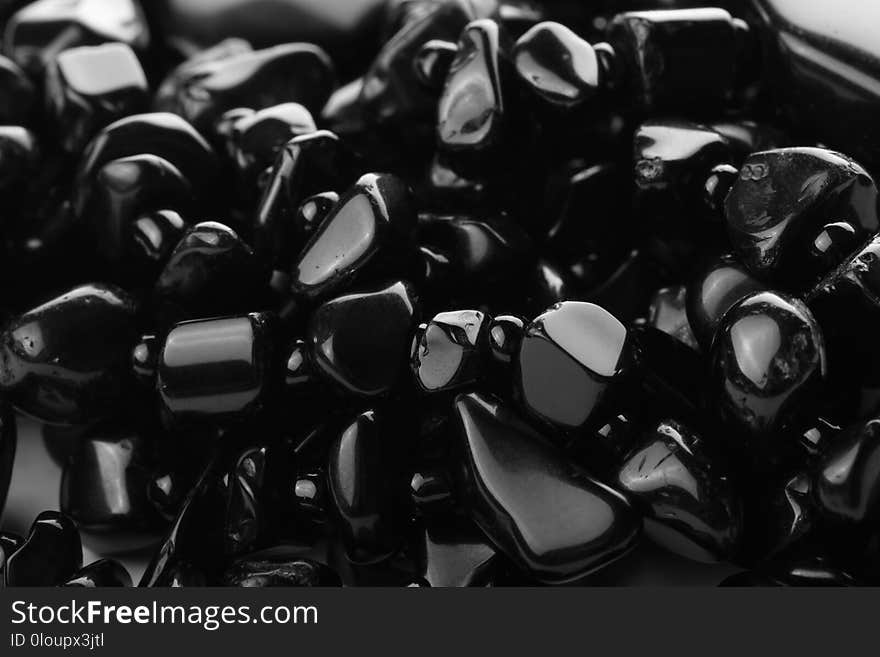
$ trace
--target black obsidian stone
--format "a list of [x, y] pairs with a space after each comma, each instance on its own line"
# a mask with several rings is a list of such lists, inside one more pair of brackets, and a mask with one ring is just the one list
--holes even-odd
[[810, 310], [799, 300], [773, 292], [756, 292], [740, 300], [723, 316], [712, 346], [712, 386], [723, 413], [737, 426], [753, 436], [771, 439], [809, 412], [810, 406], [822, 391], [827, 377], [827, 370], [824, 337]]
[[441, 90], [444, 85], [453, 61], [457, 55], [458, 47], [456, 43], [437, 39], [432, 39], [424, 44], [419, 50], [414, 64], [419, 81], [428, 88], [434, 90]]
[[11, 555], [7, 557], [6, 568], [6, 586], [43, 587], [60, 585], [81, 568], [83, 557], [79, 534], [73, 521], [63, 514], [53, 511], [45, 511], [36, 518], [25, 542]]
[[449, 521], [441, 517], [435, 522], [430, 522], [424, 531], [424, 548], [425, 560], [423, 578], [432, 587], [465, 587], [475, 585], [481, 572], [487, 567], [489, 561], [496, 555], [496, 551], [475, 527], [467, 525], [461, 521]]
[[6, 202], [14, 202], [13, 198], [7, 199], [7, 195], [12, 197], [20, 185], [26, 184], [36, 172], [40, 159], [40, 151], [37, 139], [34, 133], [22, 126], [0, 126], [0, 197]]
[[190, 228], [175, 248], [157, 281], [153, 292], [154, 302], [164, 323], [174, 323], [185, 319], [202, 318], [248, 311], [259, 305], [260, 297], [268, 283], [267, 275], [252, 250], [231, 228], [216, 222], [202, 222]]
[[409, 190], [405, 182], [392, 174], [371, 174], [361, 176], [356, 184], [343, 195], [335, 208], [314, 232], [293, 266], [291, 288], [294, 293], [310, 299], [326, 298], [344, 289], [370, 264], [382, 261], [386, 268], [392, 263], [402, 261], [409, 251], [410, 237], [416, 225], [416, 216]]
[[749, 274], [732, 255], [723, 255], [713, 261], [697, 276], [693, 279], [687, 289], [687, 318], [695, 336], [701, 347], [706, 351], [710, 348], [721, 319], [730, 307], [747, 295], [764, 289], [763, 285]]
[[504, 364], [510, 364], [519, 352], [522, 339], [525, 333], [525, 327], [528, 322], [520, 317], [509, 315], [500, 315], [491, 320], [488, 330], [488, 341], [492, 356], [498, 362]]
[[255, 588], [282, 587], [334, 587], [342, 585], [339, 575], [328, 566], [295, 554], [287, 554], [282, 550], [268, 550], [246, 556], [234, 562], [223, 575], [223, 584], [229, 586]]
[[627, 330], [615, 317], [597, 305], [581, 302], [562, 302], [538, 317], [527, 326], [518, 353], [515, 380], [520, 404], [529, 412], [554, 427], [566, 430], [577, 430], [586, 426], [593, 412], [626, 374], [631, 357]]
[[651, 427], [634, 447], [618, 470], [617, 486], [645, 511], [645, 532], [648, 537], [672, 552], [703, 562], [727, 561], [736, 555], [739, 547], [742, 520], [740, 502], [730, 477], [716, 451], [698, 432], [675, 420], [663, 420]]
[[273, 325], [274, 317], [267, 313], [253, 313], [242, 316], [184, 322], [174, 327], [167, 336], [158, 367], [158, 390], [165, 407], [178, 419], [199, 420], [219, 422], [240, 418], [261, 411], [270, 401], [280, 382], [280, 364], [276, 364], [277, 357]]
[[6, 326], [0, 338], [0, 386], [18, 410], [46, 422], [58, 424], [83, 424], [118, 411], [117, 405], [128, 400], [130, 377], [129, 354], [137, 339], [135, 300], [120, 289], [100, 284], [89, 284], [73, 290], [21, 315]]
[[454, 416], [459, 430], [464, 469], [460, 486], [460, 497], [469, 514], [496, 547], [529, 574], [543, 582], [556, 583], [574, 580], [605, 566], [622, 556], [635, 545], [640, 534], [641, 520], [629, 503], [619, 494], [588, 476], [553, 447], [539, 434], [494, 398], [472, 393], [456, 398]]
[[863, 526], [875, 521], [880, 511], [880, 420], [873, 419], [851, 427], [829, 447], [819, 460], [815, 474], [814, 489], [820, 513], [828, 519], [841, 523]]
[[487, 332], [491, 318], [482, 312], [473, 310], [442, 312], [418, 328], [411, 356], [411, 366], [417, 384], [425, 392], [436, 392], [458, 388], [474, 383], [484, 375], [484, 358], [487, 352]]
[[32, 84], [21, 69], [12, 61], [0, 55], [0, 95], [4, 100], [3, 106], [0, 110], [0, 124], [21, 124], [27, 120], [35, 99], [35, 90]]
[[513, 51], [513, 61], [517, 72], [531, 90], [550, 103], [564, 107], [573, 107], [593, 99], [602, 83], [599, 59], [592, 45], [564, 25], [554, 22], [543, 22], [533, 27], [518, 39]]
[[[822, 243], [834, 237], [819, 238], [828, 223], [845, 221], [865, 239], [878, 230], [877, 191], [873, 179], [861, 166], [846, 156], [820, 148], [786, 148], [752, 154], [741, 167], [740, 175], [726, 199], [726, 215], [729, 236], [740, 261], [758, 277], [799, 289], [813, 284], [839, 262], [828, 263], [829, 252]], [[857, 247], [859, 240], [851, 240], [851, 251]]]
[[3, 52], [32, 75], [38, 77], [49, 63], [64, 50], [80, 46], [98, 45], [109, 42], [119, 42], [129, 46], [138, 52], [144, 52], [150, 43], [149, 30], [140, 5], [136, 0], [73, 0], [60, 3], [55, 0], [38, 0], [28, 4], [12, 16], [6, 25], [3, 42]]
[[132, 579], [126, 568], [117, 561], [109, 559], [101, 559], [86, 566], [75, 573], [61, 585], [65, 587], [90, 588], [132, 587]]
[[880, 237], [874, 237], [842, 265], [823, 279], [806, 297], [807, 303], [822, 327], [828, 343], [829, 363], [833, 376], [873, 384], [880, 381], [880, 351], [877, 344], [876, 336], [880, 326], [880, 304], [877, 299], [880, 288]]
[[324, 192], [310, 196], [304, 200], [297, 210], [295, 220], [295, 227], [307, 238], [313, 233], [330, 214], [339, 202], [340, 198], [339, 194], [335, 192]]
[[394, 435], [389, 431], [390, 427], [372, 410], [359, 415], [343, 428], [331, 445], [327, 465], [328, 490], [348, 558], [356, 563], [374, 563], [391, 557], [399, 548], [403, 537], [398, 495], [406, 494], [405, 482], [394, 474]]
[[756, 503], [759, 508], [746, 508], [746, 549], [749, 553], [748, 557], [761, 561], [773, 558], [794, 548], [810, 536], [817, 526], [818, 517], [813, 492], [814, 488], [812, 473], [799, 472], [785, 477], [771, 485], [769, 493], [759, 497]]
[[320, 47], [306, 43], [290, 43], [256, 51], [236, 53], [219, 59], [210, 59], [177, 71], [172, 95], [165, 95], [161, 90], [155, 101], [155, 109], [179, 114], [205, 134], [209, 134], [217, 120], [227, 111], [234, 108], [247, 107], [257, 110], [287, 102], [298, 102], [314, 113], [321, 109], [336, 85], [334, 68], [327, 54]]
[[48, 116], [63, 148], [70, 153], [78, 153], [99, 130], [117, 119], [146, 110], [149, 102], [149, 88], [145, 74], [137, 57], [130, 47], [122, 43], [109, 43], [103, 45], [74, 48], [63, 51], [50, 64], [46, 72], [45, 94]]
[[418, 318], [418, 301], [408, 283], [398, 281], [383, 289], [338, 297], [320, 306], [311, 317], [306, 338], [312, 361], [323, 374], [351, 394], [370, 397], [386, 394], [394, 387], [406, 366], [412, 333]]
[[118, 551], [142, 548], [156, 539], [156, 530], [162, 526], [147, 495], [152, 478], [153, 458], [152, 452], [155, 436], [146, 430], [114, 426], [105, 426], [87, 430], [80, 439], [64, 469], [61, 483], [60, 510], [75, 521], [78, 527], [100, 545], [103, 551]]
[[190, 182], [198, 198], [203, 201], [216, 199], [220, 167], [218, 158], [203, 137], [181, 117], [168, 113], [135, 114], [119, 120], [102, 129], [84, 151], [78, 167], [71, 203], [80, 217], [88, 204], [92, 180], [107, 163], [114, 160], [144, 154], [150, 154], [163, 159], [178, 169], [184, 178]]
[[722, 9], [715, 7], [634, 12], [618, 14], [608, 26], [608, 39], [614, 49], [624, 92], [628, 100], [641, 111], [662, 111], [683, 110], [692, 112], [698, 108], [720, 108], [732, 95], [736, 82], [739, 29], [748, 29]]

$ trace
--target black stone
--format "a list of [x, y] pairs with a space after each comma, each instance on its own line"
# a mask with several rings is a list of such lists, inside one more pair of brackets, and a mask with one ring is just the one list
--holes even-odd
[[57, 586], [68, 580], [82, 565], [83, 555], [79, 534], [73, 521], [63, 514], [52, 511], [45, 511], [37, 517], [24, 544], [6, 559], [6, 585], [12, 587], [42, 587]]

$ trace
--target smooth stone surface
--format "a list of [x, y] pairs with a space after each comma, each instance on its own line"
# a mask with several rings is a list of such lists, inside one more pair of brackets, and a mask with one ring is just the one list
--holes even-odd
[[458, 51], [457, 43], [437, 39], [433, 39], [426, 42], [419, 50], [414, 64], [419, 81], [428, 88], [434, 90], [442, 90], [450, 69]]
[[649, 325], [675, 338], [684, 344], [695, 349], [699, 349], [686, 312], [687, 290], [683, 285], [675, 287], [662, 288], [655, 293], [649, 308], [647, 320]]
[[88, 588], [109, 588], [132, 587], [132, 582], [131, 576], [123, 565], [116, 561], [108, 559], [101, 559], [86, 566], [75, 573], [61, 585], [65, 587]]
[[806, 413], [821, 391], [827, 376], [825, 345], [822, 332], [808, 308], [799, 300], [772, 292], [758, 292], [743, 298], [724, 315], [712, 346], [712, 385], [723, 413], [736, 425], [753, 436], [761, 436], [772, 441], [780, 431]]
[[646, 510], [645, 534], [655, 542], [675, 553], [702, 562], [726, 561], [736, 556], [739, 546], [742, 521], [740, 503], [729, 475], [710, 444], [697, 432], [676, 420], [664, 420], [651, 427], [621, 465], [617, 475], [618, 488]]
[[420, 328], [413, 343], [411, 366], [417, 384], [424, 392], [436, 392], [455, 389], [474, 383], [484, 375], [484, 358], [487, 348], [487, 334], [490, 318], [480, 311], [465, 310], [440, 313]]
[[569, 461], [533, 429], [493, 398], [472, 393], [456, 398], [454, 416], [459, 431], [464, 470], [461, 486], [461, 498], [470, 515], [497, 548], [535, 578], [548, 583], [558, 583], [577, 579], [610, 564], [628, 552], [636, 543], [640, 535], [641, 521], [636, 512], [620, 494], [591, 478]]
[[82, 565], [83, 555], [79, 534], [73, 521], [64, 515], [54, 511], [47, 511], [42, 513], [35, 519], [25, 543], [8, 558], [6, 564], [6, 585], [10, 587], [44, 587], [60, 585], [76, 572]]
[[339, 297], [320, 306], [311, 317], [306, 338], [311, 359], [323, 374], [351, 394], [367, 397], [384, 395], [392, 390], [405, 368], [412, 335], [418, 316], [417, 298], [408, 283], [398, 281], [382, 289]]
[[529, 412], [554, 427], [569, 430], [581, 429], [587, 424], [593, 411], [603, 400], [615, 383], [623, 377], [627, 369], [629, 348], [627, 329], [612, 315], [597, 305], [581, 302], [564, 302], [555, 306], [531, 322], [527, 327], [519, 349], [515, 382], [521, 405]]
[[488, 544], [476, 530], [456, 527], [451, 521], [449, 529], [442, 518], [437, 524], [429, 524], [424, 533], [425, 566], [423, 576], [431, 587], [465, 587], [474, 585], [487, 564], [497, 552]]
[[167, 336], [158, 367], [157, 388], [165, 407], [179, 419], [201, 420], [215, 422], [239, 418], [261, 411], [280, 383], [280, 363], [275, 362], [276, 351], [273, 332], [273, 316], [265, 313], [252, 313], [245, 316], [190, 321], [176, 325]]
[[33, 85], [16, 63], [6, 57], [0, 56], [0, 96], [5, 100], [0, 111], [0, 124], [21, 124], [27, 119], [35, 100], [35, 90]]
[[865, 526], [876, 519], [880, 508], [880, 420], [872, 419], [864, 423], [860, 423], [850, 428], [832, 444], [818, 462], [815, 475], [814, 488], [820, 514], [828, 519], [839, 523]]
[[494, 359], [503, 364], [510, 364], [519, 352], [527, 323], [523, 318], [511, 315], [501, 315], [494, 318], [489, 324], [488, 333], [489, 348]]
[[75, 289], [23, 314], [7, 325], [0, 338], [0, 386], [18, 410], [46, 422], [60, 424], [82, 424], [117, 412], [121, 403], [129, 401], [130, 377], [129, 354], [138, 337], [135, 319], [136, 309], [134, 300], [120, 289], [100, 284], [89, 284]]
[[257, 175], [273, 164], [279, 150], [291, 139], [314, 132], [316, 128], [313, 116], [303, 105], [293, 102], [287, 102], [259, 110], [234, 122], [229, 142], [227, 146], [238, 173], [253, 185]]
[[223, 585], [250, 588], [288, 587], [324, 587], [341, 586], [339, 575], [325, 565], [309, 559], [291, 555], [287, 558], [267, 550], [265, 554], [257, 553], [237, 560], [223, 575]]
[[38, 168], [41, 154], [36, 135], [26, 127], [10, 125], [11, 126], [0, 126], [0, 197], [6, 202], [7, 195], [11, 197], [19, 185], [26, 184], [36, 172]]

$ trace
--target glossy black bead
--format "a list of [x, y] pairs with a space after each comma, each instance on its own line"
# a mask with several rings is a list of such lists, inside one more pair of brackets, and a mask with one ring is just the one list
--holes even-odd
[[256, 588], [281, 587], [326, 587], [341, 586], [339, 575], [327, 566], [312, 560], [293, 554], [279, 554], [272, 550], [268, 550], [262, 553], [251, 554], [236, 561], [226, 571], [223, 576], [223, 585], [230, 586]]
[[754, 436], [773, 440], [781, 430], [794, 423], [805, 414], [821, 392], [827, 378], [827, 370], [824, 337], [811, 312], [801, 301], [774, 292], [757, 292], [743, 298], [724, 315], [718, 327], [711, 351], [712, 369], [712, 386], [723, 413], [741, 429]]
[[194, 65], [184, 64], [185, 69], [174, 72], [176, 85], [162, 89], [173, 89], [173, 95], [165, 95], [161, 90], [155, 101], [156, 110], [176, 113], [183, 117], [203, 133], [208, 134], [217, 120], [228, 110], [240, 107], [249, 107], [257, 110], [287, 102], [298, 102], [313, 112], [319, 111], [335, 87], [335, 73], [328, 55], [318, 46], [305, 43], [289, 43], [257, 51], [236, 53], [219, 59], [210, 59]]
[[586, 102], [595, 97], [602, 83], [600, 64], [592, 45], [563, 24], [552, 22], [543, 22], [533, 27], [518, 39], [513, 51], [513, 61], [517, 72], [531, 90], [550, 103], [564, 107], [573, 107]]
[[12, 61], [0, 55], [0, 95], [4, 100], [3, 106], [0, 110], [0, 124], [21, 124], [27, 120], [35, 99], [35, 90], [32, 84], [21, 69]]
[[878, 229], [877, 190], [872, 178], [862, 167], [847, 157], [824, 149], [812, 148], [787, 148], [752, 154], [741, 167], [739, 178], [726, 198], [726, 214], [729, 237], [742, 263], [758, 277], [799, 289], [813, 284], [841, 261], [828, 262], [833, 252], [817, 250], [817, 240], [830, 222], [847, 222], [866, 239]]
[[192, 318], [201, 318], [249, 311], [260, 303], [259, 299], [268, 283], [267, 275], [252, 250], [231, 228], [216, 222], [202, 222], [190, 228], [175, 248], [158, 278], [153, 293], [155, 306], [159, 311], [163, 322], [169, 324]]
[[272, 315], [265, 313], [252, 313], [242, 316], [184, 322], [175, 326], [168, 334], [159, 361], [157, 387], [164, 405], [176, 418], [220, 422], [259, 412], [269, 403], [280, 382], [280, 364], [276, 364], [277, 357]]
[[395, 553], [400, 546], [402, 539], [397, 494], [405, 492], [403, 480], [394, 476], [392, 456], [394, 451], [393, 435], [389, 434], [389, 428], [374, 411], [369, 411], [359, 415], [349, 424], [345, 426], [331, 445], [327, 465], [328, 488], [348, 558], [357, 563], [372, 563], [386, 559]]
[[412, 345], [411, 366], [417, 384], [424, 392], [437, 392], [455, 389], [474, 383], [484, 375], [484, 358], [486, 354], [490, 317], [480, 311], [465, 310], [441, 313], [432, 318], [426, 325], [420, 326]]
[[114, 413], [118, 404], [127, 401], [131, 377], [129, 356], [137, 338], [135, 301], [121, 289], [99, 284], [89, 284], [75, 289], [23, 314], [7, 325], [0, 338], [0, 385], [17, 409], [46, 422], [60, 424], [82, 424]]
[[60, 585], [81, 568], [83, 557], [79, 534], [73, 521], [64, 515], [54, 511], [45, 511], [36, 518], [24, 543], [11, 555], [7, 557], [6, 568], [6, 585], [12, 587], [43, 587]]
[[617, 486], [645, 511], [645, 533], [651, 539], [674, 553], [703, 562], [728, 561], [738, 553], [742, 522], [740, 503], [729, 474], [713, 448], [701, 435], [686, 425], [674, 420], [662, 420], [650, 428], [626, 458], [617, 473]]
[[88, 204], [94, 178], [107, 163], [117, 159], [146, 154], [162, 158], [178, 170], [185, 180], [189, 181], [197, 198], [203, 201], [216, 201], [220, 167], [218, 158], [203, 137], [188, 123], [180, 117], [169, 113], [150, 113], [129, 116], [111, 124], [98, 133], [83, 153], [76, 175], [71, 203], [77, 215], [82, 216]]
[[525, 332], [525, 327], [528, 322], [520, 317], [509, 315], [500, 315], [491, 320], [488, 330], [488, 341], [492, 356], [497, 361], [503, 364], [510, 364], [519, 352], [521, 343]]
[[642, 112], [683, 110], [692, 112], [697, 108], [719, 108], [731, 97], [736, 87], [738, 30], [742, 27], [727, 11], [715, 7], [623, 13], [615, 16], [608, 29], [608, 39], [614, 48], [621, 70], [622, 85], [628, 101]]
[[430, 89], [435, 90], [442, 90], [450, 69], [458, 51], [457, 43], [436, 39], [425, 42], [418, 52], [414, 64], [417, 76], [420, 82]]
[[291, 288], [294, 293], [310, 299], [326, 298], [344, 289], [369, 265], [381, 261], [386, 268], [395, 262], [400, 262], [407, 254], [411, 236], [416, 224], [416, 217], [409, 190], [404, 181], [390, 174], [366, 174], [348, 191], [341, 197], [338, 204], [312, 235], [293, 266]]
[[155, 436], [148, 430], [114, 426], [105, 426], [88, 430], [83, 434], [64, 469], [61, 483], [60, 510], [73, 520], [90, 541], [107, 553], [142, 548], [155, 540], [162, 525], [147, 495], [152, 473], [153, 463], [152, 449]]
[[820, 513], [828, 519], [840, 523], [864, 526], [876, 519], [880, 510], [880, 420], [873, 419], [863, 423], [859, 423], [849, 429], [829, 447], [819, 460], [815, 474], [814, 489]]
[[136, 0], [76, 0], [60, 3], [54, 0], [38, 0], [28, 4], [13, 15], [5, 27], [3, 46], [4, 53], [34, 77], [39, 77], [47, 65], [64, 50], [80, 46], [98, 45], [109, 42], [119, 42], [129, 46], [139, 53], [145, 51], [150, 42], [150, 33], [140, 5]]
[[113, 121], [147, 109], [149, 88], [145, 74], [137, 57], [130, 47], [122, 43], [109, 43], [104, 45], [75, 48], [63, 51], [50, 64], [46, 73], [45, 94], [48, 116], [63, 148], [70, 153], [78, 153], [98, 131]]
[[86, 566], [75, 573], [61, 585], [65, 587], [86, 588], [109, 588], [132, 587], [132, 580], [130, 574], [124, 566], [116, 561], [108, 559], [101, 559]]
[[306, 338], [311, 360], [324, 375], [352, 394], [369, 397], [386, 394], [394, 387], [406, 366], [412, 336], [418, 317], [417, 299], [408, 283], [396, 282], [383, 289], [343, 296], [327, 302], [317, 309], [311, 317]]
[[695, 336], [701, 347], [706, 351], [710, 348], [716, 332], [723, 316], [734, 304], [747, 295], [764, 289], [763, 285], [749, 274], [732, 255], [723, 255], [714, 260], [697, 276], [693, 279], [687, 289], [687, 318]]
[[601, 568], [621, 557], [634, 546], [640, 534], [641, 522], [636, 512], [622, 496], [588, 476], [547, 443], [543, 437], [495, 399], [473, 393], [456, 398], [454, 415], [459, 429], [464, 468], [460, 495], [470, 515], [497, 548], [531, 575], [544, 582], [557, 583], [576, 579]]
[[519, 349], [515, 379], [520, 404], [530, 413], [558, 429], [575, 430], [583, 428], [589, 421], [594, 410], [614, 388], [614, 384], [625, 376], [631, 357], [627, 329], [612, 315], [597, 305], [581, 302], [562, 302], [538, 317], [527, 326]]

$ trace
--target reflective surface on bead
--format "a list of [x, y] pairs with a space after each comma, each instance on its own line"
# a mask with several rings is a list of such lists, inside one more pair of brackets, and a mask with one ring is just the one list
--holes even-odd
[[7, 557], [6, 568], [6, 585], [10, 587], [43, 587], [60, 585], [75, 573], [82, 565], [83, 555], [79, 534], [73, 521], [64, 515], [54, 511], [45, 511], [35, 519], [25, 543], [11, 555]]
[[238, 171], [249, 181], [255, 180], [257, 174], [272, 165], [280, 148], [292, 138], [314, 132], [316, 128], [312, 115], [302, 104], [290, 102], [272, 106], [253, 113], [235, 122], [229, 146], [232, 158]]
[[442, 90], [452, 64], [458, 52], [458, 47], [456, 43], [433, 38], [422, 45], [417, 54], [414, 63], [417, 76], [420, 82], [430, 89], [435, 90]]
[[544, 22], [533, 27], [517, 40], [513, 53], [513, 61], [517, 72], [533, 91], [552, 104], [571, 108], [592, 99], [597, 93], [600, 83], [599, 63], [592, 46], [563, 24], [552, 22]]
[[454, 389], [473, 383], [483, 375], [483, 360], [486, 350], [487, 332], [490, 319], [482, 312], [470, 310], [439, 313], [418, 331], [412, 348], [411, 365], [417, 385], [426, 392], [435, 392]]
[[[783, 478], [783, 482], [774, 487], [768, 499], [761, 501], [760, 518], [763, 520], [759, 535], [760, 541], [757, 557], [762, 560], [785, 552], [807, 537], [816, 525], [817, 518], [813, 492], [812, 477], [806, 473], [799, 473], [792, 476]], [[747, 511], [746, 519], [750, 519]]]
[[408, 244], [409, 236], [415, 227], [416, 217], [408, 188], [402, 180], [390, 174], [366, 174], [341, 198], [338, 204], [312, 235], [293, 267], [291, 288], [294, 293], [312, 299], [325, 298], [343, 289], [372, 261], [399, 261]]
[[252, 313], [245, 316], [183, 322], [174, 327], [166, 338], [158, 369], [158, 391], [166, 407], [177, 417], [183, 418], [219, 421], [260, 411], [275, 386], [275, 353], [271, 315], [264, 313]]
[[165, 321], [171, 323], [191, 318], [208, 317], [246, 311], [253, 308], [265, 286], [265, 275], [252, 250], [231, 228], [216, 222], [203, 222], [192, 227], [175, 248], [157, 281], [153, 292], [155, 303]]
[[819, 461], [815, 478], [815, 496], [819, 503], [819, 509], [823, 516], [836, 522], [863, 525], [871, 521], [880, 509], [880, 439], [880, 420], [872, 419], [865, 423], [860, 423], [848, 429], [845, 434], [834, 442]]
[[5, 100], [0, 112], [0, 124], [21, 124], [27, 119], [35, 100], [35, 90], [32, 84], [21, 69], [12, 61], [0, 55], [0, 96]]
[[65, 587], [90, 588], [132, 587], [131, 576], [123, 565], [116, 561], [108, 559], [102, 559], [92, 563], [76, 572], [66, 581], [61, 585]]
[[821, 390], [827, 375], [824, 338], [811, 312], [801, 301], [772, 292], [758, 292], [741, 299], [724, 316], [718, 328], [712, 348], [712, 384], [722, 410], [733, 422], [753, 435], [761, 435], [770, 438], [805, 412]]
[[209, 131], [219, 117], [227, 110], [240, 107], [250, 107], [257, 110], [287, 102], [298, 102], [313, 112], [319, 111], [335, 87], [335, 73], [330, 59], [320, 47], [305, 43], [289, 43], [258, 51], [239, 53], [217, 60], [209, 60], [187, 68], [184, 74], [185, 79], [178, 78], [178, 89], [173, 97], [158, 95], [155, 106], [158, 111], [169, 111], [180, 115], [204, 133]]
[[296, 227], [299, 228], [306, 237], [310, 236], [323, 222], [340, 200], [340, 196], [335, 192], [326, 192], [313, 195], [305, 199], [299, 208], [294, 222]]
[[690, 9], [629, 12], [615, 16], [608, 29], [608, 39], [616, 51], [623, 73], [625, 95], [629, 101], [641, 111], [668, 111], [676, 109], [692, 110], [696, 107], [718, 107], [731, 96], [735, 87], [737, 44], [737, 28], [729, 13], [721, 8], [694, 8]]
[[694, 278], [687, 290], [687, 317], [694, 334], [701, 347], [706, 350], [710, 348], [720, 321], [727, 310], [746, 295], [763, 290], [764, 286], [756, 280], [730, 255], [723, 255], [710, 263], [701, 274]]
[[813, 254], [814, 243], [823, 231], [823, 227], [831, 221], [847, 222], [862, 233], [863, 240], [878, 230], [877, 190], [871, 177], [862, 167], [847, 157], [827, 150], [815, 148], [787, 148], [752, 154], [741, 167], [739, 178], [726, 198], [726, 213], [729, 236], [737, 254], [744, 265], [758, 276], [794, 286], [811, 285], [828, 272], [825, 254]]
[[149, 30], [139, 4], [134, 0], [39, 0], [30, 3], [13, 15], [6, 26], [3, 44], [4, 53], [37, 78], [46, 65], [64, 50], [80, 46], [97, 45], [108, 42], [121, 42], [140, 52], [146, 49], [150, 41]]
[[683, 286], [658, 289], [650, 304], [647, 321], [649, 325], [670, 335], [689, 347], [698, 348], [686, 311], [687, 289]]
[[663, 420], [649, 429], [620, 467], [617, 476], [617, 486], [646, 510], [645, 531], [647, 536], [670, 551], [701, 562], [727, 561], [735, 556], [738, 549], [741, 527], [741, 510], [730, 477], [706, 440], [686, 425], [674, 420]]
[[325, 565], [309, 559], [292, 555], [276, 554], [270, 549], [262, 553], [252, 554], [238, 560], [223, 574], [223, 585], [230, 586], [256, 588], [281, 587], [322, 587], [341, 586], [339, 575]]
[[455, 416], [464, 452], [464, 472], [461, 495], [470, 515], [498, 549], [533, 576], [544, 582], [555, 583], [573, 580], [606, 566], [629, 551], [639, 538], [641, 520], [622, 496], [586, 475], [548, 444], [545, 439], [493, 398], [473, 393], [456, 398]]
[[396, 282], [385, 288], [372, 292], [357, 293], [336, 298], [319, 307], [311, 317], [306, 338], [312, 360], [320, 371], [350, 393], [362, 396], [375, 396], [385, 394], [393, 388], [405, 366], [418, 311], [416, 297], [406, 282]]
[[359, 415], [343, 429], [330, 448], [327, 469], [330, 497], [339, 521], [339, 528], [349, 559], [357, 563], [371, 563], [383, 560], [393, 554], [400, 545], [401, 538], [395, 498], [395, 478], [388, 468], [393, 447], [387, 426], [383, 426], [372, 410]]
[[496, 361], [506, 364], [512, 362], [515, 355], [519, 352], [527, 321], [519, 317], [511, 315], [501, 315], [491, 320], [489, 327], [488, 339], [492, 355]]
[[46, 73], [46, 88], [45, 93], [49, 117], [64, 149], [73, 153], [79, 152], [96, 132], [115, 120], [147, 109], [149, 88], [145, 74], [135, 54], [129, 46], [121, 43], [109, 43], [98, 46], [74, 48], [63, 51], [49, 66]]
[[527, 327], [518, 353], [515, 383], [521, 403], [526, 410], [554, 426], [565, 429], [580, 429], [587, 423], [593, 410], [601, 403], [609, 388], [625, 374], [628, 358], [627, 330], [616, 318], [599, 306], [581, 302], [562, 302], [531, 322]]
[[0, 338], [0, 385], [18, 410], [46, 422], [60, 424], [82, 424], [114, 412], [118, 404], [127, 400], [130, 376], [129, 354], [137, 339], [134, 299], [120, 289], [100, 284], [89, 284], [75, 289], [25, 313], [6, 326]]

